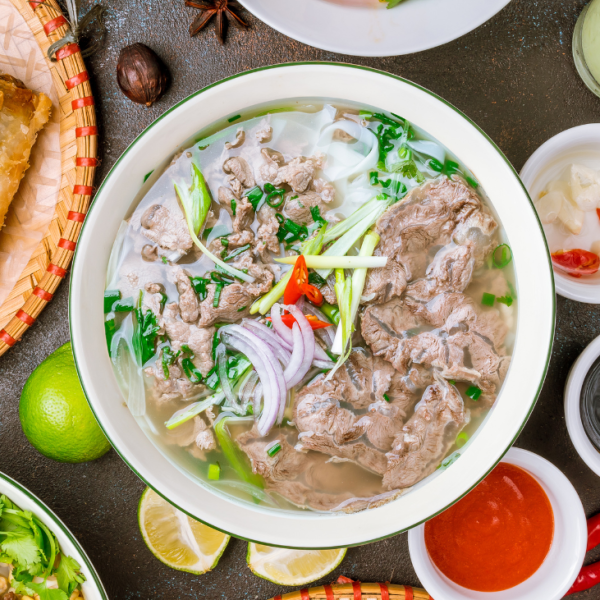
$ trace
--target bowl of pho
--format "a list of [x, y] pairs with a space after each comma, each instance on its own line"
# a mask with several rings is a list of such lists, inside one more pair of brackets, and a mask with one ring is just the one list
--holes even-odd
[[189, 515], [241, 538], [288, 547], [344, 547], [385, 537], [417, 525], [447, 507], [479, 482], [513, 443], [533, 408], [547, 368], [554, 327], [554, 295], [551, 264], [536, 213], [516, 173], [497, 147], [459, 111], [428, 91], [398, 77], [359, 67], [315, 63], [264, 68], [228, 79], [196, 93], [166, 113], [138, 137], [117, 162], [100, 189], [80, 236], [71, 285], [70, 321], [75, 360], [85, 393], [103, 430], [127, 464], [150, 486]]

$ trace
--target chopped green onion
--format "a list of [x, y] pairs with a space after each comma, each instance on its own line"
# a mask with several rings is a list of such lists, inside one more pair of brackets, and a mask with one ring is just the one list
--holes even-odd
[[506, 295], [496, 298], [497, 303], [498, 302], [504, 304], [508, 307], [510, 307], [513, 303], [513, 299], [510, 295]]
[[477, 189], [479, 185], [479, 184], [475, 179], [468, 176], [464, 178], [465, 179], [469, 185], [475, 189]]
[[232, 213], [235, 218], [236, 214], [237, 203], [235, 199], [231, 199], [231, 205]]
[[210, 279], [205, 278], [201, 277], [190, 277], [191, 286], [199, 297], [200, 301], [205, 300], [208, 294], [207, 286], [210, 282]]
[[194, 356], [194, 354], [193, 352], [187, 344], [182, 344], [181, 347], [184, 353], [189, 353], [193, 359]]
[[487, 293], [483, 293], [481, 304], [489, 307], [493, 306], [496, 298], [494, 294]]
[[512, 252], [510, 247], [506, 244], [501, 244], [494, 249], [492, 256], [493, 263], [496, 268], [503, 268], [509, 264], [512, 260]]
[[372, 171], [374, 172], [370, 172], [370, 184], [373, 186], [379, 184], [378, 172], [376, 171]]
[[282, 448], [280, 443], [276, 441], [276, 443], [272, 445], [266, 449], [267, 454], [271, 457], [275, 456], [278, 452], [280, 452]]
[[219, 480], [220, 478], [220, 474], [221, 470], [218, 461], [217, 463], [211, 464], [209, 465], [208, 472], [208, 479], [211, 480]]
[[326, 302], [324, 302], [320, 309], [326, 316], [332, 324], [338, 325], [340, 321], [340, 316], [339, 309], [337, 305], [333, 305]]
[[395, 128], [400, 127], [403, 125], [401, 122], [398, 122], [393, 119], [392, 119], [381, 113], [372, 113], [371, 118], [378, 120], [382, 123], [389, 125]]
[[310, 212], [313, 219], [315, 223], [319, 224], [319, 226], [323, 226], [328, 224], [326, 220], [322, 217], [321, 218], [319, 206], [314, 206], [310, 208]]
[[215, 286], [215, 293], [213, 301], [213, 307], [218, 307], [220, 300], [221, 293], [224, 287], [224, 283], [217, 283]]
[[105, 321], [104, 323], [106, 340], [109, 353], [110, 355], [112, 340], [117, 330], [114, 317]]
[[444, 165], [438, 160], [434, 158], [430, 158], [427, 164], [430, 169], [437, 172], [442, 172]]
[[170, 376], [169, 366], [173, 365], [181, 353], [181, 351], [177, 351], [177, 353], [173, 353], [171, 348], [168, 346], [162, 347], [162, 356], [161, 361], [165, 380], [168, 380]]
[[161, 256], [161, 260], [163, 263], [164, 264], [168, 264], [168, 261], [166, 257], [165, 256]]
[[408, 146], [404, 145], [399, 148], [398, 153], [399, 157], [408, 161], [412, 159], [412, 151]]
[[201, 372], [197, 369], [190, 358], [184, 358], [182, 361], [182, 367], [184, 372], [186, 376], [192, 383], [197, 384], [202, 382], [202, 376]]
[[160, 303], [161, 311], [163, 310], [165, 306], [168, 299], [168, 297], [165, 293], [161, 292], [159, 292], [161, 297]]
[[326, 280], [320, 276], [317, 272], [313, 271], [311, 271], [308, 276], [308, 280], [311, 285], [314, 285], [320, 287], [326, 284]]
[[143, 293], [140, 289], [140, 293], [137, 307], [133, 312], [134, 331], [132, 341], [134, 352], [138, 366], [142, 367], [148, 360], [154, 356], [155, 350], [156, 339], [160, 328], [157, 323], [157, 317], [150, 309], [144, 313], [141, 306]]
[[246, 192], [246, 197], [253, 207], [256, 213], [259, 209], [259, 205], [264, 195], [262, 190], [257, 186]]
[[240, 449], [232, 438], [227, 426], [228, 417], [223, 417], [214, 426], [215, 435], [225, 457], [241, 479], [253, 486], [261, 489], [265, 486], [262, 477], [253, 472], [248, 458], [244, 452]]
[[466, 395], [472, 399], [472, 400], [477, 401], [481, 395], [482, 391], [481, 389], [476, 386], [471, 386], [465, 391]]
[[458, 163], [454, 161], [450, 160], [447, 160], [445, 164], [444, 169], [445, 173], [449, 176], [456, 173], [461, 173], [460, 167]]
[[106, 290], [104, 293], [104, 314], [112, 312], [113, 308], [113, 304], [121, 299], [121, 292], [118, 290]]
[[385, 393], [383, 395], [384, 400], [389, 403], [391, 402], [391, 400], [389, 396]]
[[113, 312], [129, 312], [134, 310], [134, 302], [133, 297], [129, 297], [122, 300], [120, 300], [114, 303], [112, 309]]
[[467, 433], [463, 431], [463, 432], [459, 433], [456, 439], [455, 443], [458, 448], [462, 448], [468, 441], [469, 437]]
[[456, 461], [462, 455], [458, 452], [455, 452], [442, 461], [438, 468], [439, 470], [440, 468], [444, 469], [448, 467]]
[[245, 310], [247, 307], [248, 306], [243, 306], [239, 308], [238, 307], [237, 312], [241, 312]]
[[205, 380], [205, 385], [214, 391], [216, 391], [219, 386], [220, 382], [216, 367], [215, 365], [208, 373]]
[[289, 244], [298, 240], [306, 240], [309, 234], [306, 225], [300, 225], [289, 219], [285, 219], [278, 232], [276, 235], [280, 242]]
[[[268, 195], [266, 199], [266, 203], [273, 208], [278, 208], [283, 205], [284, 200], [284, 196], [285, 190], [276, 190], [276, 191]], [[275, 203], [271, 199], [275, 197], [279, 197], [279, 201]]]
[[228, 262], [251, 248], [251, 245], [252, 244], [248, 243], [232, 251], [223, 261]]
[[241, 115], [238, 114], [238, 115], [233, 116], [229, 118], [228, 117], [228, 122], [230, 123], [235, 121], [241, 118]]
[[153, 170], [151, 171], [145, 175], [143, 180], [144, 182], [145, 183], [152, 174], [155, 171]]
[[332, 348], [332, 352], [339, 355], [337, 362], [333, 369], [328, 374], [327, 379], [330, 379], [340, 366], [342, 366], [351, 353], [352, 347], [352, 334], [354, 327], [351, 314], [352, 310], [352, 303], [353, 289], [351, 277], [345, 277], [344, 270], [336, 267], [335, 272], [336, 281], [335, 288], [340, 314], [340, 323], [338, 327], [339, 335], [336, 331], [336, 339]]
[[456, 385], [456, 381], [451, 379], [452, 380], [448, 380], [448, 383], [454, 386]]

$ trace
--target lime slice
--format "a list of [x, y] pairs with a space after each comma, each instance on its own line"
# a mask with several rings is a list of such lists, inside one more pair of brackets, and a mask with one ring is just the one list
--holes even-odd
[[231, 537], [188, 516], [170, 504], [148, 487], [142, 495], [138, 509], [138, 522], [144, 541], [154, 556], [171, 568], [196, 574], [202, 574], [211, 570], [216, 566]]
[[251, 571], [256, 575], [280, 585], [300, 586], [315, 581], [328, 574], [338, 566], [346, 555], [346, 548], [327, 550], [301, 550], [272, 547], [253, 543], [248, 543], [247, 561]]

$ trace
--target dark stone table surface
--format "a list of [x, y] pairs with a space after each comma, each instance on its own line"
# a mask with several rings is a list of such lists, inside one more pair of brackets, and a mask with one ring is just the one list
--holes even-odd
[[[248, 32], [231, 29], [226, 45], [220, 46], [211, 26], [192, 40], [186, 31], [195, 11], [184, 6], [183, 0], [106, 0], [108, 36], [105, 47], [88, 60], [99, 115], [101, 167], [97, 178], [98, 185], [130, 142], [164, 111], [193, 92], [224, 77], [268, 64], [312, 60], [349, 62], [378, 68], [405, 77], [435, 92], [465, 112], [501, 147], [518, 171], [538, 145], [562, 130], [581, 124], [600, 121], [600, 100], [588, 91], [576, 73], [571, 54], [571, 38], [577, 16], [587, 2], [583, 0], [514, 0], [489, 22], [464, 37], [433, 50], [394, 58], [359, 58], [321, 51], [287, 38], [243, 11], [251, 26]], [[17, 416], [20, 393], [30, 373], [50, 353], [69, 339], [68, 316], [68, 284], [67, 280], [21, 343], [0, 359], [0, 468], [39, 496], [66, 522], [92, 559], [112, 599], [149, 598], [217, 598], [263, 600], [288, 590], [253, 576], [245, 563], [246, 543], [233, 539], [214, 572], [199, 577], [168, 569], [148, 552], [137, 527], [137, 503], [145, 486], [113, 451], [93, 463], [73, 465], [56, 463], [38, 454], [26, 441]], [[556, 336], [550, 369], [535, 411], [515, 445], [542, 455], [560, 468], [577, 489], [589, 516], [600, 510], [600, 480], [580, 459], [568, 437], [563, 410], [563, 389], [570, 366], [586, 345], [600, 333], [599, 309], [592, 305], [580, 304], [558, 297]], [[128, 102], [116, 85], [115, 68], [121, 46], [140, 41], [154, 48], [169, 67], [174, 80], [167, 94], [150, 109]], [[341, 574], [363, 581], [383, 581], [419, 585], [409, 557], [406, 533], [384, 541], [349, 550], [343, 564], [325, 580], [329, 582]], [[571, 597], [600, 599], [600, 588]], [[589, 555], [588, 560], [600, 559], [600, 552]], [[81, 7], [86, 11], [91, 1], [84, 0]]]

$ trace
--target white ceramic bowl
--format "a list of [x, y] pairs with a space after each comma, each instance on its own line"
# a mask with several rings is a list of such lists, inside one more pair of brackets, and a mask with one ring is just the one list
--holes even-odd
[[[421, 87], [391, 75], [359, 67], [316, 63], [270, 67], [234, 76], [194, 94], [163, 115], [141, 134], [119, 159], [100, 188], [84, 224], [73, 265], [70, 292], [70, 323], [75, 362], [88, 400], [105, 433], [127, 464], [150, 486], [186, 513], [235, 536], [274, 545], [310, 548], [351, 546], [390, 536], [431, 518], [471, 489], [497, 463], [519, 434], [535, 404], [547, 369], [553, 337], [555, 297], [549, 257], [535, 211], [514, 169], [490, 139], [455, 108]], [[297, 97], [338, 99], [374, 106], [399, 114], [436, 137], [462, 160], [482, 184], [504, 224], [513, 251], [519, 298], [518, 328], [512, 364], [495, 407], [465, 449], [461, 458], [446, 470], [420, 483], [398, 500], [376, 509], [350, 515], [274, 511], [238, 501], [195, 483], [157, 450], [125, 407], [107, 354], [103, 323], [103, 293], [108, 258], [118, 228], [140, 189], [145, 175], [159, 165], [193, 134], [214, 123], [245, 112], [248, 107]]]
[[583, 383], [590, 368], [600, 354], [600, 337], [596, 337], [587, 347], [572, 366], [565, 385], [564, 400], [565, 415], [567, 428], [571, 439], [579, 455], [592, 471], [600, 477], [600, 454], [590, 441], [583, 426], [580, 410], [580, 400]]
[[[546, 186], [551, 180], [556, 179], [561, 170], [570, 162], [581, 161], [580, 157], [592, 152], [600, 157], [600, 124], [595, 123], [580, 126], [564, 131], [549, 139], [536, 150], [525, 164], [520, 174], [522, 180], [532, 198], [537, 199]], [[600, 303], [600, 275], [590, 279], [583, 277], [579, 279], [554, 271], [556, 291], [563, 296], [576, 301], [595, 304]]]
[[511, 448], [503, 461], [521, 467], [535, 477], [547, 494], [553, 509], [555, 521], [555, 530], [552, 545], [546, 559], [536, 573], [526, 581], [517, 586], [501, 592], [486, 593], [469, 590], [454, 583], [438, 570], [430, 558], [425, 545], [424, 532], [425, 526], [421, 525], [409, 532], [409, 549], [412, 562], [421, 583], [432, 597], [447, 600], [557, 600], [563, 597], [576, 578], [582, 566], [586, 551], [587, 539], [587, 529], [585, 513], [577, 493], [567, 478], [551, 463], [538, 455], [522, 449]]
[[75, 538], [62, 521], [43, 502], [13, 479], [0, 471], [0, 495], [5, 495], [14, 503], [22, 509], [30, 511], [38, 518], [55, 534], [61, 549], [65, 554], [74, 558], [79, 564], [86, 580], [82, 585], [82, 591], [86, 600], [109, 600], [101, 581], [90, 560]]
[[349, 6], [354, 0], [303, 0], [240, 0], [245, 7], [263, 21], [275, 29], [299, 41], [321, 49], [356, 56], [392, 56], [417, 52], [445, 44], [473, 30], [488, 20], [508, 4], [509, 0], [409, 0], [388, 11], [384, 5], [368, 7]]

